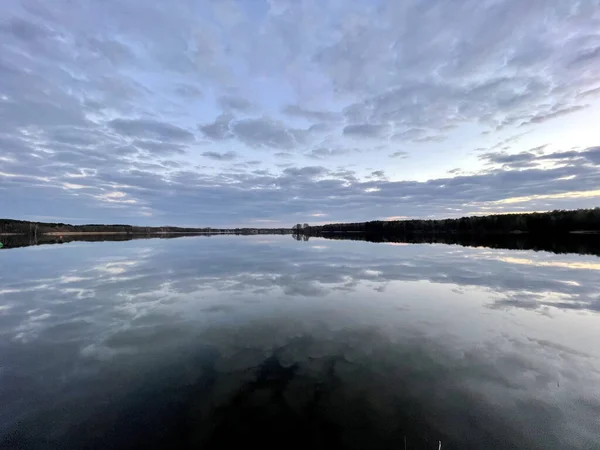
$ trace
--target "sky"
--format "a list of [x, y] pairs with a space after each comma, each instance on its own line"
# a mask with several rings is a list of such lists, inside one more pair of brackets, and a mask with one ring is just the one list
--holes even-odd
[[408, 218], [441, 218], [467, 215], [596, 207], [600, 201], [600, 0], [179, 0], [171, 3], [157, 0], [4, 0], [0, 28], [0, 217], [52, 222], [235, 227], [269, 227]]

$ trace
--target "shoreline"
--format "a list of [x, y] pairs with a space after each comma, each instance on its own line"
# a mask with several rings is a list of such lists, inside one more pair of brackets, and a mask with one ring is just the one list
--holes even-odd
[[74, 236], [97, 235], [110, 235], [133, 236], [141, 236], [164, 235], [173, 235], [177, 234], [186, 235], [209, 234], [233, 234], [234, 232], [181, 232], [158, 231], [152, 232], [137, 232], [110, 231], [100, 232], [78, 231], [67, 231], [63, 232], [57, 231], [51, 232], [41, 233], [40, 236]]

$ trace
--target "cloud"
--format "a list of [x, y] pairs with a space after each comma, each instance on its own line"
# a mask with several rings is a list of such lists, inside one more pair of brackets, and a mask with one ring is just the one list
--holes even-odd
[[220, 97], [218, 101], [219, 105], [226, 111], [235, 111], [244, 113], [251, 112], [255, 107], [250, 101], [242, 97], [230, 96], [231, 95], [226, 95]]
[[580, 99], [590, 97], [594, 97], [600, 94], [600, 86], [596, 88], [590, 89], [579, 93], [576, 97]]
[[213, 123], [201, 125], [199, 128], [204, 135], [206, 137], [213, 140], [218, 141], [232, 138], [234, 136], [230, 129], [230, 123], [233, 119], [232, 114], [224, 113], [217, 117]]
[[301, 168], [289, 168], [284, 170], [284, 174], [289, 177], [298, 178], [313, 178], [325, 175], [329, 173], [329, 171], [323, 167], [315, 166], [309, 166]]
[[[383, 170], [379, 170], [377, 171], [372, 171], [367, 177], [367, 178], [379, 180], [385, 180], [386, 178], [385, 174]], [[366, 188], [369, 189], [379, 189], [377, 188]]]
[[341, 118], [341, 114], [334, 112], [319, 111], [309, 110], [303, 108], [297, 105], [287, 105], [283, 110], [284, 113], [292, 117], [296, 117], [303, 118], [310, 121], [322, 122], [326, 122], [337, 121]]
[[[394, 215], [400, 207], [403, 215], [421, 217], [507, 211], [499, 200], [529, 199], [512, 205], [527, 210], [591, 206], [598, 198], [590, 196], [598, 187], [599, 151], [580, 115], [598, 115], [598, 19], [593, 2], [543, 2], [458, 0], [454, 2], [431, 1], [326, 2], [272, 0], [252, 12], [237, 2], [178, 2], [175, 6], [151, 0], [140, 7], [139, 1], [67, 4], [60, 0], [51, 7], [39, 2], [7, 3], [0, 26], [0, 163], [0, 185], [4, 196], [11, 199], [3, 214], [16, 217], [61, 216], [98, 221], [241, 225], [254, 218], [255, 210], [265, 211], [265, 220], [300, 222], [315, 211], [327, 210], [332, 221], [369, 219]], [[136, 204], [101, 201], [104, 193], [122, 192]], [[207, 165], [208, 160], [226, 161], [232, 151], [241, 156], [234, 164]], [[300, 161], [313, 160], [322, 170], [310, 176]], [[388, 174], [390, 180], [367, 178], [380, 170]], [[466, 151], [477, 148], [485, 149], [467, 157]], [[259, 168], [242, 160], [262, 161]], [[551, 125], [565, 132], [549, 133]], [[407, 158], [399, 164], [389, 158]]]
[[232, 127], [232, 131], [238, 139], [250, 147], [261, 148], [269, 148], [287, 150], [297, 147], [300, 141], [304, 141], [304, 136], [297, 130], [289, 129], [281, 122], [266, 118], [259, 118], [255, 119], [245, 119], [233, 123]]
[[309, 152], [305, 153], [305, 157], [306, 156], [313, 159], [328, 159], [332, 157], [345, 156], [353, 151], [349, 149], [337, 148], [329, 148], [321, 147], [312, 150]]
[[576, 112], [580, 111], [589, 107], [589, 105], [575, 105], [573, 106], [559, 109], [555, 110], [545, 113], [538, 114], [526, 121], [521, 123], [520, 126], [524, 126], [534, 124], [540, 124], [552, 119], [570, 114]]
[[420, 128], [413, 128], [393, 135], [391, 139], [398, 140], [414, 141], [418, 139], [423, 138], [427, 135], [427, 130]]
[[441, 142], [445, 141], [448, 137], [441, 135], [432, 135], [430, 136], [423, 136], [425, 137], [415, 139], [414, 142]]
[[24, 41], [36, 41], [50, 36], [54, 34], [47, 28], [43, 25], [39, 25], [18, 17], [14, 17], [4, 22], [0, 25], [0, 30], [11, 34], [18, 39]]
[[600, 58], [600, 46], [594, 47], [596, 48], [587, 49], [579, 53], [570, 63], [571, 66], [579, 66], [588, 64], [597, 60]]
[[490, 163], [495, 164], [505, 164], [510, 166], [514, 166], [529, 167], [535, 164], [535, 160], [538, 156], [533, 153], [529, 152], [525, 152], [516, 154], [509, 154], [505, 152], [494, 152], [490, 153], [485, 153], [480, 156], [480, 159], [486, 160]]
[[202, 91], [198, 87], [191, 85], [184, 84], [180, 84], [180, 85], [176, 87], [174, 92], [185, 99], [196, 98], [201, 98], [203, 95]]
[[505, 169], [519, 169], [537, 167], [548, 163], [573, 165], [590, 164], [596, 165], [600, 164], [600, 147], [594, 147], [579, 151], [572, 151], [541, 153], [539, 150], [546, 146], [542, 146], [525, 152], [515, 153], [508, 153], [504, 151], [498, 152], [487, 152], [480, 155], [480, 159], [490, 164], [494, 164], [503, 165]]
[[383, 137], [388, 131], [388, 126], [381, 124], [357, 124], [353, 125], [349, 125], [344, 128], [343, 133], [344, 135], [353, 137], [370, 138], [376, 138]]
[[236, 152], [230, 151], [222, 153], [211, 151], [207, 151], [209, 152], [205, 152], [201, 155], [207, 158], [219, 161], [231, 161], [238, 158], [239, 155]]
[[176, 154], [185, 154], [186, 150], [185, 146], [180, 145], [175, 143], [143, 140], [136, 140], [132, 142], [133, 146], [147, 151], [153, 154], [158, 155], [165, 154], [163, 155]]
[[91, 51], [110, 61], [114, 66], [132, 63], [135, 59], [135, 55], [127, 46], [120, 42], [110, 39], [105, 39], [101, 40], [94, 38], [88, 39], [88, 46]]
[[114, 119], [107, 124], [117, 132], [125, 136], [152, 139], [163, 141], [190, 142], [195, 139], [193, 134], [186, 130], [177, 126], [170, 124], [149, 119]]

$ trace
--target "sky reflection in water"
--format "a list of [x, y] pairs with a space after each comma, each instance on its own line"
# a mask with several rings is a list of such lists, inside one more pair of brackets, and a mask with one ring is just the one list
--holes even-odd
[[600, 346], [600, 261], [596, 256], [570, 255], [436, 245], [394, 245], [314, 239], [298, 243], [288, 236], [220, 237], [39, 246], [0, 252], [0, 443], [2, 448], [177, 448], [215, 448], [256, 440], [264, 446], [374, 448], [401, 448], [406, 435], [409, 448], [436, 448], [440, 439], [446, 448], [600, 448]]

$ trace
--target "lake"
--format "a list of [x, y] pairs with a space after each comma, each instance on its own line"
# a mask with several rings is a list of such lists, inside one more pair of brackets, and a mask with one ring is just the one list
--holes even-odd
[[110, 242], [75, 242], [0, 250], [0, 449], [165, 448], [258, 448], [439, 449], [483, 449], [600, 449], [600, 260], [597, 256], [437, 244], [376, 243], [315, 238], [300, 242], [284, 235], [191, 237]]

